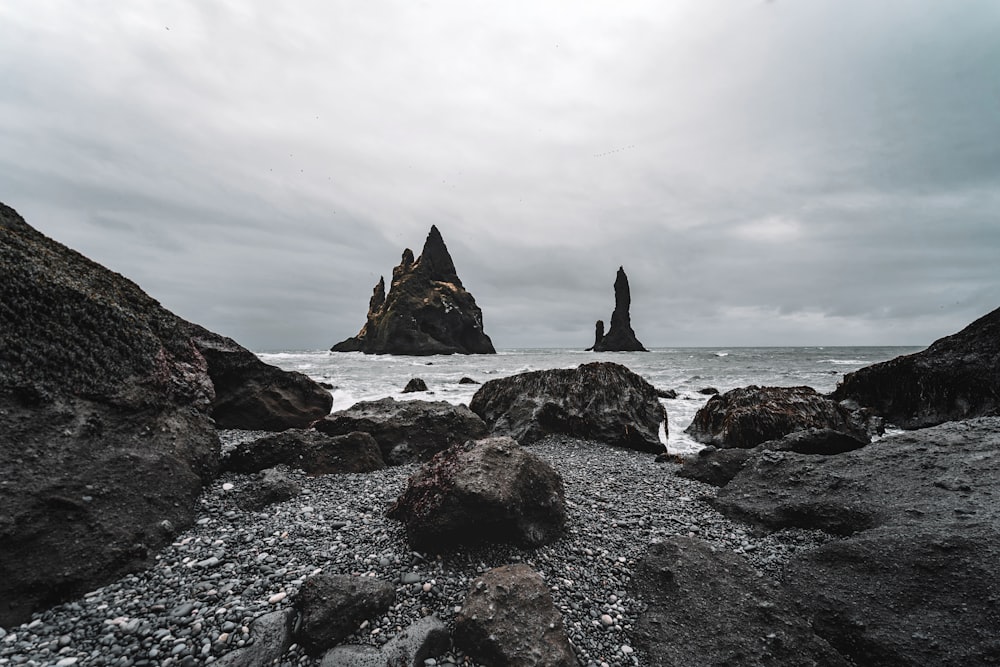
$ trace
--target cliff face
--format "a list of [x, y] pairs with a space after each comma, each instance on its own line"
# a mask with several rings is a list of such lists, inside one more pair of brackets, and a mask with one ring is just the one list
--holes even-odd
[[598, 319], [595, 335], [595, 344], [591, 349], [595, 351], [647, 351], [645, 347], [639, 342], [631, 326], [630, 317], [630, 290], [627, 277], [622, 266], [618, 271], [614, 286], [615, 294], [615, 306], [607, 335], [603, 334], [603, 322]]
[[386, 295], [384, 277], [380, 279], [373, 292], [366, 323], [358, 334], [335, 345], [330, 349], [340, 352], [359, 351], [369, 354], [431, 355], [436, 354], [493, 354], [495, 350], [489, 336], [483, 331], [482, 314], [473, 297], [464, 287], [456, 271], [455, 265], [437, 228], [432, 226], [420, 256], [415, 261], [411, 249], [404, 250], [400, 264], [394, 268], [391, 286]]

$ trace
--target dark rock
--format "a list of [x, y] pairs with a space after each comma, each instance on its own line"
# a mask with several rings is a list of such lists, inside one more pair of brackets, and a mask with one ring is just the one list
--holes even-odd
[[391, 354], [414, 355], [496, 353], [492, 343], [483, 330], [482, 313], [471, 294], [462, 286], [451, 257], [437, 228], [432, 225], [420, 257], [414, 262], [412, 251], [405, 249], [400, 265], [394, 269], [392, 283], [387, 297], [383, 278], [376, 286], [371, 299], [366, 323], [357, 335], [333, 346], [332, 351], [341, 352], [359, 351], [369, 354]]
[[677, 472], [679, 476], [721, 487], [729, 483], [743, 468], [746, 463], [757, 450], [736, 448], [720, 449], [710, 445], [699, 451], [696, 457], [685, 458], [681, 467]]
[[471, 378], [467, 377], [463, 377], [459, 380], [459, 384], [467, 385], [472, 384], [477, 385], [481, 383]]
[[578, 663], [563, 625], [562, 619], [541, 576], [524, 563], [500, 567], [490, 570], [474, 581], [461, 610], [454, 620], [454, 643], [476, 661], [496, 667], [577, 667]]
[[700, 409], [685, 432], [700, 442], [722, 448], [738, 447], [751, 448], [763, 442], [780, 438], [795, 431], [812, 428], [824, 428], [839, 431], [866, 442], [871, 441], [868, 433], [848, 409], [824, 397], [809, 387], [760, 387], [753, 385], [714, 396]]
[[380, 649], [371, 646], [351, 645], [337, 646], [324, 654], [320, 667], [424, 667], [426, 659], [444, 654], [451, 648], [451, 638], [446, 625], [438, 617], [431, 615], [417, 621], [395, 635]]
[[424, 380], [417, 378], [412, 378], [404, 388], [402, 393], [425, 392], [429, 390]]
[[320, 662], [320, 667], [385, 667], [389, 664], [386, 656], [377, 646], [348, 644], [336, 646], [327, 651]]
[[302, 470], [311, 475], [317, 475], [369, 472], [386, 467], [378, 444], [368, 433], [353, 432], [340, 436], [333, 436], [313, 430], [297, 430], [293, 429], [239, 445], [224, 457], [222, 463], [222, 469], [242, 473], [251, 473], [282, 464]]
[[676, 390], [670, 389], [656, 389], [656, 393], [659, 398], [668, 399], [676, 399], [678, 395]]
[[599, 319], [595, 324], [595, 341], [593, 345], [586, 350], [589, 351], [593, 351], [600, 344], [603, 339], [605, 335], [605, 325], [604, 321]]
[[900, 357], [847, 374], [832, 396], [836, 400], [852, 399], [861, 405], [869, 407], [892, 423], [904, 429], [917, 429], [950, 421], [990, 415], [1000, 415], [1000, 308], [977, 320], [958, 333], [939, 339], [924, 351]]
[[776, 440], [768, 441], [761, 444], [760, 448], [778, 451], [789, 451], [802, 454], [819, 455], [835, 455], [855, 450], [867, 445], [869, 441], [847, 433], [827, 428], [811, 428], [803, 430], [796, 431]]
[[406, 489], [389, 510], [388, 516], [404, 522], [409, 542], [413, 548], [440, 551], [449, 545], [488, 542], [511, 542], [533, 547], [553, 541], [562, 534], [567, 518], [562, 478], [543, 460], [521, 448], [510, 438], [500, 437], [476, 441], [453, 447], [437, 455], [410, 478]]
[[301, 493], [301, 487], [286, 473], [274, 468], [262, 471], [251, 480], [238, 492], [234, 494], [236, 504], [242, 509], [249, 511], [258, 511], [269, 505], [288, 500], [297, 496]]
[[698, 393], [704, 395], [716, 395], [720, 393], [719, 390], [713, 387], [705, 387], [698, 390]]
[[304, 580], [294, 601], [294, 607], [300, 615], [294, 638], [310, 655], [317, 655], [339, 643], [359, 628], [363, 621], [379, 616], [387, 611], [394, 601], [395, 593], [392, 584], [369, 577], [321, 574]]
[[[614, 286], [615, 294], [615, 307], [607, 334], [600, 338], [591, 349], [598, 352], [611, 351], [648, 351], [637, 339], [630, 322], [630, 291], [627, 277], [622, 267], [619, 267]], [[599, 334], [603, 328], [603, 323], [599, 322], [596, 333]]]
[[658, 435], [660, 424], [665, 424], [666, 414], [653, 387], [644, 379], [623, 366], [605, 361], [581, 365], [576, 369], [560, 369], [529, 372], [487, 382], [477, 392], [470, 403], [470, 409], [482, 417], [494, 435], [509, 435], [525, 445], [551, 434], [564, 434], [646, 452], [660, 453], [666, 450]]
[[378, 443], [383, 459], [390, 465], [429, 460], [434, 454], [456, 444], [483, 437], [489, 432], [484, 422], [464, 405], [453, 405], [444, 401], [431, 402], [419, 400], [397, 401], [390, 397], [374, 401], [361, 401], [348, 409], [336, 412], [314, 424], [315, 430], [332, 435], [340, 435], [358, 431], [369, 433]]
[[650, 667], [673, 667], [677, 665], [804, 666], [809, 665], [826, 667], [850, 665], [826, 641], [815, 634], [806, 619], [797, 614], [793, 599], [776, 583], [756, 572], [738, 555], [711, 547], [704, 541], [683, 537], [672, 537], [663, 542], [652, 543], [636, 568], [631, 585], [637, 596], [648, 605], [637, 621], [633, 636], [634, 644], [648, 655]]
[[223, 667], [267, 667], [275, 663], [292, 644], [292, 628], [296, 616], [294, 610], [286, 609], [265, 614], [252, 621], [250, 628], [250, 636], [253, 641], [245, 646], [225, 654], [212, 664]]
[[332, 406], [332, 394], [302, 373], [285, 371], [260, 361], [255, 355], [228, 338], [220, 336], [195, 325], [191, 325], [192, 340], [207, 362], [208, 370], [216, 395], [212, 407], [212, 415], [219, 428], [280, 431], [291, 428], [304, 428], [314, 421], [329, 414]]

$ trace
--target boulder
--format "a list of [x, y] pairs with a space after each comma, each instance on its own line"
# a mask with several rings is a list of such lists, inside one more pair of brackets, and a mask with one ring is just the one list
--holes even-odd
[[384, 277], [375, 285], [366, 322], [358, 334], [333, 346], [332, 351], [339, 352], [359, 351], [369, 354], [429, 355], [440, 354], [494, 354], [495, 350], [489, 337], [483, 330], [482, 312], [459, 278], [452, 259], [436, 226], [432, 226], [420, 256], [414, 261], [412, 251], [408, 248], [403, 252], [402, 261], [394, 270], [390, 289], [386, 296]]
[[737, 448], [719, 449], [709, 444], [695, 455], [684, 459], [681, 466], [677, 471], [678, 476], [721, 487], [729, 483], [743, 468], [747, 462], [758, 450]]
[[615, 299], [615, 306], [607, 334], [603, 334], [603, 322], [598, 320], [595, 333], [595, 343], [590, 349], [598, 352], [615, 351], [647, 351], [637, 338], [631, 326], [630, 317], [630, 291], [627, 277], [622, 266], [618, 271], [614, 285]]
[[575, 369], [560, 369], [528, 372], [487, 382], [476, 393], [470, 403], [470, 409], [484, 419], [493, 435], [509, 435], [525, 445], [551, 434], [562, 434], [652, 453], [663, 453], [666, 448], [659, 438], [659, 426], [665, 425], [666, 414], [654, 388], [645, 380], [622, 365], [606, 362], [595, 362], [582, 365]]
[[449, 545], [489, 542], [512, 542], [532, 547], [553, 541], [563, 533], [567, 516], [562, 478], [543, 460], [520, 447], [511, 438], [499, 437], [470, 442], [450, 448], [438, 454], [411, 477], [404, 492], [389, 509], [388, 517], [404, 522], [409, 543], [414, 549], [439, 551]]
[[403, 389], [402, 393], [406, 393], [425, 392], [429, 390], [424, 380], [420, 378], [412, 378]]
[[221, 667], [268, 667], [278, 661], [292, 643], [292, 631], [296, 615], [290, 608], [265, 614], [255, 619], [250, 626], [250, 636], [252, 642], [222, 656], [212, 664]]
[[301, 486], [285, 472], [278, 469], [271, 468], [260, 472], [251, 479], [237, 492], [233, 494], [236, 505], [246, 511], [258, 511], [272, 504], [286, 501], [301, 494]]
[[685, 431], [695, 440], [721, 448], [750, 448], [769, 440], [774, 440], [796, 431], [812, 428], [832, 429], [866, 442], [871, 440], [865, 424], [859, 423], [856, 413], [821, 395], [809, 387], [760, 387], [752, 385], [714, 396], [697, 412], [691, 424]]
[[705, 665], [849, 667], [850, 663], [814, 632], [807, 619], [798, 614], [794, 599], [778, 584], [752, 569], [742, 557], [728, 551], [718, 550], [701, 540], [684, 537], [674, 537], [650, 545], [636, 568], [630, 586], [635, 595], [647, 605], [635, 624], [632, 641], [648, 655], [649, 667], [673, 667], [677, 665]]
[[390, 397], [378, 400], [358, 402], [349, 409], [336, 412], [314, 424], [314, 430], [331, 435], [342, 435], [357, 431], [369, 433], [378, 444], [384, 461], [391, 465], [428, 460], [436, 453], [456, 444], [483, 437], [489, 432], [485, 423], [465, 405], [454, 405], [444, 401], [433, 402], [418, 400], [397, 401]]
[[715, 504], [724, 513], [769, 528], [792, 526], [820, 529], [844, 537], [793, 558], [787, 565], [784, 579], [820, 634], [857, 664], [904, 665], [946, 665], [991, 664], [1000, 660], [1000, 617], [997, 613], [1000, 585], [995, 573], [1000, 571], [1000, 476], [1000, 417], [951, 423], [887, 437], [867, 447], [839, 455], [815, 457], [787, 452], [761, 452], [718, 494]]
[[319, 667], [424, 667], [426, 659], [444, 654], [451, 647], [451, 637], [446, 625], [435, 615], [423, 617], [395, 635], [381, 649], [364, 645], [340, 645], [325, 653]]
[[463, 377], [459, 380], [459, 384], [464, 385], [477, 385], [481, 383], [471, 378], [467, 377]]
[[710, 396], [719, 394], [720, 393], [718, 389], [714, 387], [705, 387], [698, 390], [697, 393]]
[[240, 444], [222, 459], [222, 469], [240, 473], [251, 473], [282, 464], [302, 470], [311, 475], [371, 472], [385, 467], [378, 444], [369, 433], [353, 432], [339, 436], [333, 436], [314, 430], [301, 430], [293, 429]]
[[368, 577], [322, 574], [305, 579], [292, 604], [299, 614], [299, 620], [295, 630], [295, 640], [311, 655], [317, 655], [331, 648], [356, 631], [364, 621], [382, 615], [390, 608], [395, 598], [395, 588], [387, 582]]
[[668, 399], [672, 400], [677, 398], [678, 394], [676, 390], [670, 389], [661, 389], [657, 388], [656, 391], [658, 397], [664, 399]]
[[476, 579], [466, 597], [461, 610], [455, 617], [453, 637], [456, 645], [477, 662], [499, 667], [577, 667], [578, 662], [563, 626], [563, 620], [542, 577], [526, 564], [513, 564], [492, 569]]
[[860, 369], [846, 375], [832, 396], [836, 401], [849, 399], [868, 407], [902, 429], [918, 429], [953, 420], [1000, 414], [1000, 307], [972, 323], [956, 334], [939, 339], [925, 350]]

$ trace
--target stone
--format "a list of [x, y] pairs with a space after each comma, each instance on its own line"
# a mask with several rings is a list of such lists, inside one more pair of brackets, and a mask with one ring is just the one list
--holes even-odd
[[445, 354], [494, 354], [495, 350], [489, 337], [483, 329], [482, 312], [459, 278], [451, 256], [436, 226], [432, 226], [420, 256], [414, 262], [412, 250], [405, 250], [400, 264], [394, 269], [392, 283], [386, 296], [384, 277], [380, 279], [373, 292], [366, 322], [358, 334], [333, 346], [332, 351], [339, 352], [359, 351], [368, 354], [424, 355]]
[[647, 605], [635, 624], [631, 641], [648, 655], [649, 667], [672, 667], [676, 665], [712, 665], [848, 667], [849, 663], [811, 629], [808, 619], [798, 614], [794, 598], [777, 583], [759, 574], [739, 555], [715, 548], [697, 538], [673, 537], [650, 545], [635, 569], [630, 586], [635, 595]]
[[925, 350], [860, 369], [847, 374], [832, 395], [833, 400], [851, 400], [870, 408], [893, 424], [904, 429], [918, 429], [948, 421], [1000, 414], [1000, 307], [970, 324], [958, 333], [939, 339]]
[[436, 453], [456, 444], [483, 437], [489, 432], [485, 423], [466, 406], [440, 401], [407, 400], [401, 402], [390, 397], [373, 401], [362, 401], [345, 410], [336, 412], [315, 423], [313, 429], [331, 435], [341, 435], [357, 431], [369, 433], [378, 444], [383, 460], [391, 465], [428, 460]]
[[714, 387], [706, 387], [699, 389], [697, 393], [704, 395], [710, 395], [708, 396], [716, 395], [720, 393], [718, 389]]
[[294, 638], [310, 655], [316, 656], [333, 647], [358, 629], [364, 621], [384, 614], [391, 606], [395, 598], [395, 590], [390, 583], [370, 577], [320, 574], [304, 580], [292, 605], [300, 615]]
[[527, 564], [513, 564], [492, 569], [475, 579], [459, 613], [455, 615], [453, 636], [456, 645], [477, 662], [497, 667], [577, 667], [578, 663], [563, 625], [563, 620], [542, 577]]
[[404, 523], [410, 545], [416, 550], [433, 550], [436, 554], [451, 546], [493, 542], [509, 542], [534, 547], [556, 540], [564, 530], [567, 516], [562, 478], [542, 459], [518, 446], [510, 437], [487, 438], [455, 446], [437, 455], [409, 478], [406, 489], [389, 509], [388, 516]]
[[250, 635], [252, 642], [243, 647], [238, 648], [218, 658], [213, 664], [222, 667], [267, 667], [275, 663], [282, 656], [292, 643], [292, 631], [296, 616], [290, 608], [265, 614], [255, 619], [250, 626]]
[[621, 365], [608, 362], [593, 362], [571, 369], [558, 369], [529, 372], [490, 381], [481, 386], [470, 402], [470, 409], [484, 419], [493, 435], [506, 435], [514, 438], [522, 444], [529, 444], [551, 434], [561, 434], [651, 453], [662, 453], [667, 449], [659, 438], [660, 424], [666, 429], [666, 414], [654, 388], [643, 378]]
[[222, 458], [221, 469], [241, 473], [251, 473], [283, 464], [293, 468], [301, 469], [310, 475], [317, 475], [370, 472], [384, 468], [385, 464], [378, 444], [369, 433], [351, 432], [344, 435], [333, 436], [314, 430], [291, 429], [287, 431], [240, 444]]
[[320, 667], [387, 667], [387, 657], [380, 649], [374, 646], [366, 645], [346, 644], [333, 647], [325, 653], [319, 663]]
[[595, 342], [591, 349], [598, 352], [617, 351], [647, 351], [645, 347], [639, 342], [631, 326], [630, 315], [630, 305], [631, 301], [629, 283], [623, 267], [619, 267], [614, 285], [615, 297], [615, 307], [612, 315], [608, 332], [602, 336], [603, 324], [599, 319], [596, 329]]
[[401, 393], [406, 393], [425, 392], [429, 390], [424, 380], [420, 378], [412, 378], [406, 385]]
[[451, 648], [451, 636], [445, 623], [436, 616], [430, 615], [415, 622], [391, 638], [382, 648], [382, 652], [385, 657], [384, 665], [391, 667], [423, 667], [426, 659], [446, 653]]
[[233, 495], [234, 501], [241, 509], [248, 511], [258, 511], [272, 504], [288, 500], [301, 494], [301, 487], [285, 472], [274, 468], [263, 470], [251, 480], [238, 492]]
[[723, 394], [712, 396], [698, 412], [685, 432], [697, 441], [721, 448], [751, 448], [769, 440], [775, 440], [796, 431], [812, 428], [830, 429], [847, 434], [859, 440], [869, 443], [870, 437], [865, 424], [859, 423], [855, 413], [818, 393], [810, 387], [760, 387], [753, 385], [747, 387], [734, 389]]
[[746, 463], [758, 449], [727, 448], [722, 450], [710, 445], [700, 450], [694, 457], [686, 457], [677, 472], [678, 476], [721, 487], [726, 485], [742, 470]]
[[672, 389], [661, 389], [657, 388], [656, 393], [659, 398], [671, 400], [676, 399], [678, 395], [677, 391]]
[[477, 385], [481, 383], [469, 377], [463, 377], [459, 380], [459, 384], [464, 385]]

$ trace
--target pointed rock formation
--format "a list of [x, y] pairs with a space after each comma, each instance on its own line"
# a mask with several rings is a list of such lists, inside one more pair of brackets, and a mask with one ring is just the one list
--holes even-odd
[[591, 349], [598, 352], [611, 351], [647, 351], [645, 347], [638, 341], [630, 323], [630, 291], [627, 277], [622, 266], [618, 271], [614, 286], [615, 294], [615, 308], [613, 312], [608, 333], [604, 335], [603, 321], [598, 320], [596, 325], [595, 344]]
[[436, 354], [494, 354], [495, 350], [489, 336], [483, 331], [482, 314], [473, 297], [463, 286], [449, 252], [436, 226], [432, 226], [420, 256], [415, 261], [411, 249], [405, 249], [400, 264], [393, 269], [392, 283], [386, 296], [384, 278], [380, 279], [373, 292], [366, 323], [358, 334], [333, 346], [331, 350], [337, 352], [359, 351], [369, 354], [431, 355]]

